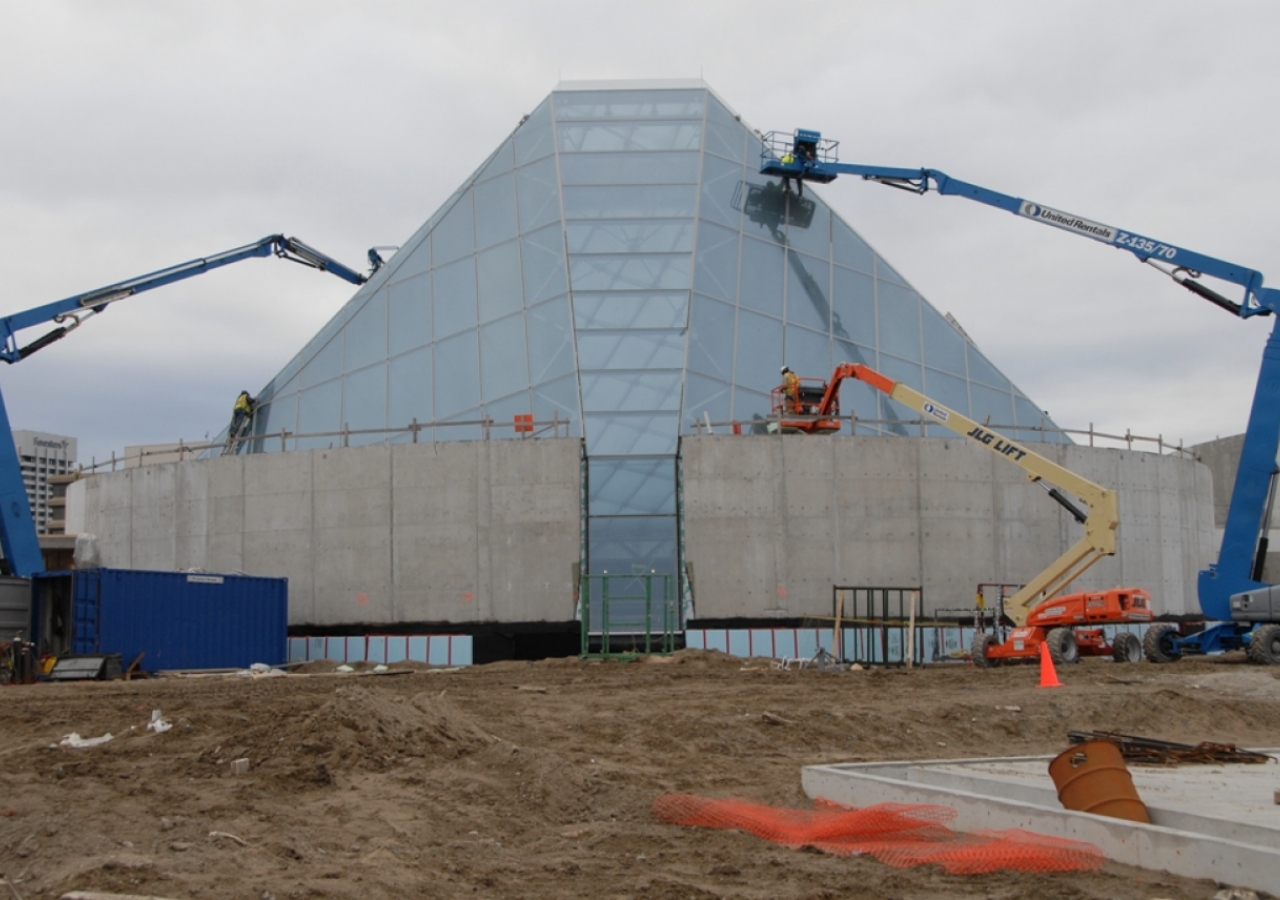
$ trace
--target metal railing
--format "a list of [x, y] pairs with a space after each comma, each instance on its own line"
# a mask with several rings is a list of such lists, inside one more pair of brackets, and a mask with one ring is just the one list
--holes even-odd
[[[680, 627], [673, 576], [668, 574], [584, 574], [580, 576], [578, 613], [581, 629], [580, 658], [603, 658], [672, 653], [675, 648], [675, 633]], [[598, 650], [593, 652], [593, 640], [598, 642]], [[614, 649], [619, 641], [624, 649]]]
[[[1137, 435], [1127, 428], [1123, 435], [1098, 431], [1091, 422], [1087, 430], [1050, 427], [1043, 423], [1033, 426], [983, 422], [986, 427], [1008, 434], [1031, 432], [1040, 436], [1040, 442], [1047, 443], [1048, 435], [1076, 435], [1087, 439], [1087, 446], [1093, 447], [1104, 441], [1124, 444], [1131, 451], [1135, 444], [1154, 444], [1158, 454], [1170, 453], [1194, 459], [1196, 455], [1179, 440], [1176, 445], [1166, 440], [1162, 435], [1151, 436]], [[787, 421], [827, 421], [836, 420], [849, 423], [851, 435], [856, 426], [881, 429], [930, 426], [932, 431], [944, 436], [955, 436], [954, 432], [939, 425], [936, 421], [921, 419], [864, 419], [853, 414], [836, 416], [805, 416], [788, 414]], [[708, 416], [691, 420], [690, 425], [694, 434], [715, 434], [719, 428], [723, 434], [745, 435], [764, 434], [770, 424], [778, 425], [781, 420], [775, 416], [745, 420], [711, 421]]]
[[[482, 440], [491, 440], [496, 431], [501, 439], [508, 439], [500, 433], [509, 430], [519, 439], [571, 436], [571, 419], [559, 417], [558, 411], [547, 421], [500, 422], [488, 417], [473, 420], [419, 423], [416, 418], [405, 426], [394, 428], [368, 429], [351, 429], [346, 426], [336, 431], [310, 432], [293, 432], [286, 429], [272, 433], [249, 434], [232, 442], [230, 452], [226, 441], [190, 443], [180, 439], [174, 445], [140, 449], [138, 454], [117, 455], [114, 451], [109, 459], [78, 465], [74, 471], [81, 474], [91, 474], [99, 470], [115, 471], [119, 468], [142, 465], [147, 457], [165, 457], [164, 462], [192, 460], [206, 454], [212, 456], [233, 455], [248, 447], [251, 453], [286, 451], [299, 449], [299, 442], [329, 440], [328, 448], [351, 446], [351, 439], [367, 436], [382, 436], [382, 440], [360, 441], [359, 446], [392, 442], [395, 438], [408, 435], [411, 443], [419, 443], [422, 432], [432, 429], [480, 427]], [[319, 446], [302, 449], [324, 449]]]

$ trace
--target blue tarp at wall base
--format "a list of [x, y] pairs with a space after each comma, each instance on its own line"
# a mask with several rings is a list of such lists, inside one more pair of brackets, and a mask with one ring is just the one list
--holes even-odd
[[37, 604], [49, 593], [39, 590], [45, 579], [68, 579], [71, 583], [71, 653], [119, 653], [126, 666], [143, 653], [141, 668], [148, 670], [246, 667], [255, 662], [280, 665], [287, 657], [288, 579], [234, 575], [99, 568], [37, 575], [32, 586]]

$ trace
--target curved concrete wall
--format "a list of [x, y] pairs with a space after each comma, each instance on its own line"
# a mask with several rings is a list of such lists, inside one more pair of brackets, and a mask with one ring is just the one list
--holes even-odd
[[[68, 530], [97, 534], [103, 565], [155, 569], [194, 568], [289, 577], [291, 624], [376, 626], [387, 623], [563, 622], [573, 619], [572, 566], [579, 558], [580, 470], [578, 440], [541, 439], [370, 447], [271, 454], [139, 467], [82, 480], [69, 491]], [[766, 618], [830, 614], [832, 584], [923, 588], [927, 610], [971, 606], [978, 582], [1024, 583], [1079, 539], [1080, 527], [1015, 466], [959, 438], [696, 436], [682, 441], [686, 548], [696, 576], [695, 611], [699, 618]], [[1078, 584], [1092, 589], [1131, 584], [1150, 588], [1159, 612], [1195, 613], [1194, 576], [1214, 555], [1211, 477], [1205, 467], [1190, 460], [1137, 452], [1056, 445], [1035, 445], [1064, 467], [1120, 492], [1119, 554], [1096, 565]]]
[[290, 624], [470, 623], [512, 621], [571, 621], [575, 614], [570, 588], [572, 565], [579, 560], [580, 444], [576, 438], [380, 446], [252, 455], [138, 467], [78, 481], [68, 493], [69, 530], [97, 535], [103, 566], [158, 569], [190, 568], [288, 577]]
[[[978, 582], [1025, 583], [1078, 540], [1082, 528], [1016, 466], [962, 439], [906, 439], [891, 437], [811, 437], [798, 435], [759, 439], [725, 436], [686, 438], [683, 443], [684, 502], [687, 557], [694, 567], [698, 618], [830, 616], [833, 584], [884, 587], [922, 587], [925, 609], [972, 607]], [[1127, 585], [1149, 588], [1158, 613], [1196, 613], [1195, 574], [1215, 557], [1211, 476], [1204, 466], [1188, 459], [1122, 450], [1035, 444], [1033, 448], [1071, 471], [1119, 492], [1121, 522], [1116, 556], [1101, 561], [1075, 583], [1082, 590]]]

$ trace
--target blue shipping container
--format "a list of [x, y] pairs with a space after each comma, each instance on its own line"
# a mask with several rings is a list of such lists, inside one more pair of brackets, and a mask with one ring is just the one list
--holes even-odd
[[[232, 575], [101, 568], [36, 575], [33, 580], [34, 603], [37, 607], [38, 639], [42, 652], [65, 653], [119, 653], [125, 666], [144, 653], [140, 667], [146, 670], [246, 667], [255, 662], [279, 664], [287, 660], [287, 579]], [[53, 624], [70, 621], [70, 634], [63, 627], [60, 641]]]

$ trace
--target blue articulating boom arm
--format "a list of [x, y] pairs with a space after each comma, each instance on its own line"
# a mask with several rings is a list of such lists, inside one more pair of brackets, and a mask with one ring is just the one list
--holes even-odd
[[[790, 134], [772, 132], [764, 136], [760, 173], [790, 180], [829, 183], [843, 173], [920, 194], [930, 191], [963, 197], [1124, 250], [1172, 278], [1178, 284], [1240, 318], [1271, 315], [1276, 319], [1263, 356], [1218, 560], [1198, 576], [1199, 605], [1207, 618], [1238, 621], [1183, 642], [1182, 650], [1201, 651], [1235, 648], [1249, 644], [1247, 633], [1253, 622], [1280, 622], [1280, 585], [1273, 589], [1259, 580], [1267, 546], [1266, 536], [1280, 441], [1280, 315], [1280, 290], [1264, 286], [1261, 272], [1037, 203], [955, 179], [938, 170], [898, 168], [842, 163], [838, 161], [838, 142], [821, 138], [821, 133], [802, 129]], [[1244, 288], [1240, 301], [1233, 300], [1201, 282], [1205, 276]], [[1241, 603], [1241, 594], [1265, 591], [1270, 610], [1249, 609], [1248, 597]], [[1280, 645], [1279, 630], [1268, 638]]]
[[[112, 303], [145, 291], [190, 278], [245, 259], [272, 255], [333, 274], [355, 285], [363, 284], [368, 278], [292, 237], [271, 235], [253, 243], [207, 257], [200, 258], [138, 277], [0, 318], [0, 359], [7, 363], [15, 363], [62, 338]], [[43, 570], [43, 561], [4, 402], [0, 394], [0, 546], [13, 574], [25, 577]], [[18, 340], [18, 332], [51, 321], [58, 326], [22, 347]]]

